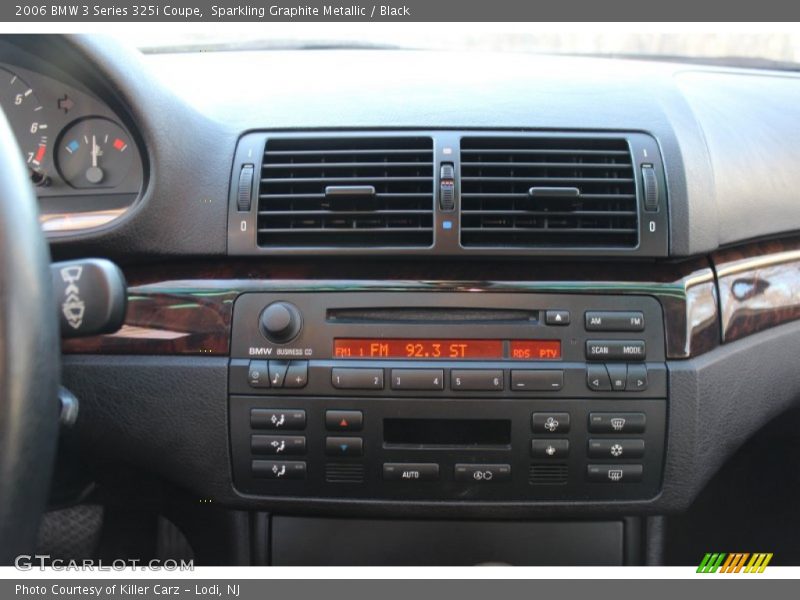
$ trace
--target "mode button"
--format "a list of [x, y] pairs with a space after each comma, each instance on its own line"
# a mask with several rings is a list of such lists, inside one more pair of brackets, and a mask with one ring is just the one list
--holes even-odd
[[590, 340], [586, 342], [586, 359], [591, 360], [618, 361], [644, 360], [646, 357], [646, 349], [644, 340]]

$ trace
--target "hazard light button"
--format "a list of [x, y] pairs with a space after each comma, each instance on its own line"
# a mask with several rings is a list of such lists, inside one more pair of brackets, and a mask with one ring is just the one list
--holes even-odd
[[325, 416], [326, 429], [329, 431], [361, 431], [363, 424], [363, 412], [354, 410], [327, 410]]

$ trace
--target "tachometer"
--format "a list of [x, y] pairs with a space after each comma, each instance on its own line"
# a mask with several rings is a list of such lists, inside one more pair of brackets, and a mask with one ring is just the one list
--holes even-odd
[[28, 165], [32, 181], [38, 185], [44, 184], [49, 180], [43, 166], [48, 152], [50, 139], [48, 133], [48, 124], [41, 119], [43, 106], [30, 86], [15, 74], [7, 70], [0, 68], [0, 104], [10, 123]]

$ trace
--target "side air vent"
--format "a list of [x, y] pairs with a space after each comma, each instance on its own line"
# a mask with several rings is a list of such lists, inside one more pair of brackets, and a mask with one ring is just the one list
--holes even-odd
[[635, 248], [638, 243], [638, 217], [635, 178], [628, 141], [623, 137], [511, 136], [507, 137], [464, 137], [461, 144], [461, 242], [464, 247], [555, 248]]
[[357, 248], [428, 247], [433, 244], [433, 143], [430, 137], [389, 137], [330, 137], [268, 138], [264, 151], [259, 190], [257, 243], [261, 247]]

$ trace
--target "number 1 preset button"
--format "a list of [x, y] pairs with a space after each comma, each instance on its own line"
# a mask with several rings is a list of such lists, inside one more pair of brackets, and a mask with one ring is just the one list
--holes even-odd
[[331, 374], [331, 382], [334, 388], [341, 389], [349, 389], [382, 390], [384, 387], [384, 373], [383, 369], [368, 368], [333, 368]]

